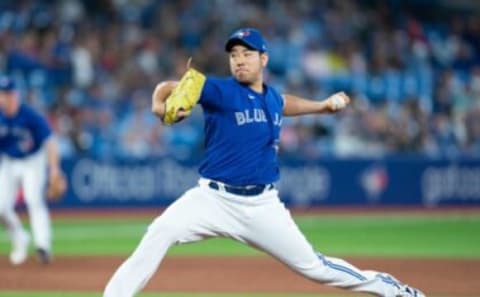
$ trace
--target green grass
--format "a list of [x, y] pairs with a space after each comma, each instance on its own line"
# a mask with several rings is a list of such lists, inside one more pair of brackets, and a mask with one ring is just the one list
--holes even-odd
[[375, 216], [335, 217], [320, 219], [313, 217], [299, 218], [300, 226], [312, 243], [327, 254], [332, 253], [343, 255], [368, 256], [391, 256], [424, 257], [473, 258], [480, 258], [480, 214], [476, 216], [448, 215], [443, 214], [436, 216], [424, 216], [420, 215], [404, 216]]
[[[459, 214], [451, 214], [427, 215], [416, 214], [412, 215], [369, 215], [335, 216], [331, 215], [301, 216], [295, 219], [306, 236], [317, 250], [327, 255], [350, 256], [424, 257], [473, 258], [480, 258], [480, 214], [463, 215]], [[150, 217], [121, 219], [67, 219], [63, 218], [54, 220], [54, 247], [56, 255], [127, 255], [134, 249], [150, 222]], [[197, 243], [173, 247], [168, 253], [178, 255], [260, 255], [260, 253], [251, 248], [228, 239], [213, 239]], [[0, 254], [7, 253], [9, 246], [5, 232], [0, 231]]]
[[[332, 215], [300, 216], [295, 219], [306, 236], [318, 250], [328, 255], [352, 256], [428, 257], [463, 258], [480, 258], [480, 213], [467, 215], [455, 214], [424, 215], [419, 214], [405, 215], [366, 215], [336, 216]], [[54, 246], [56, 255], [126, 255], [134, 249], [150, 222], [151, 218], [146, 217], [119, 219], [95, 219], [63, 218], [54, 220]], [[224, 239], [215, 239], [172, 248], [170, 254], [181, 255], [261, 255], [257, 251], [236, 242]], [[363, 297], [367, 295], [270, 294], [258, 294], [164, 293], [142, 293], [139, 297], [275, 297]], [[17, 292], [0, 290], [0, 297], [100, 297], [102, 293], [46, 292]], [[4, 231], [0, 231], [0, 254], [6, 254], [10, 248]], [[445, 295], [429, 296], [430, 297], [455, 297]]]

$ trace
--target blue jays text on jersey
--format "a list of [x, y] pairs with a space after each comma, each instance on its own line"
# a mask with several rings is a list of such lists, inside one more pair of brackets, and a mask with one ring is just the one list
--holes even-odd
[[8, 117], [0, 111], [0, 154], [5, 154], [13, 158], [23, 158], [35, 153], [41, 148], [44, 142], [52, 133], [47, 121], [37, 112], [25, 104], [21, 103], [18, 111], [14, 116]]
[[[241, 126], [242, 125], [252, 123], [259, 123], [263, 122], [267, 123], [268, 121], [264, 110], [262, 109], [253, 109], [253, 111], [248, 109], [239, 112], [235, 112], [235, 116], [237, 121], [237, 125]], [[275, 117], [273, 120], [273, 124], [276, 125], [281, 126], [281, 117], [276, 113], [275, 112]]]
[[202, 91], [201, 97], [199, 102], [204, 110], [205, 118], [205, 154], [199, 170], [201, 176], [228, 184], [238, 186], [273, 183], [279, 179], [279, 171], [277, 157], [278, 144], [282, 120], [283, 99], [279, 93], [269, 86], [264, 84], [264, 93], [258, 93], [247, 86], [240, 83], [233, 78], [218, 78], [208, 77]]

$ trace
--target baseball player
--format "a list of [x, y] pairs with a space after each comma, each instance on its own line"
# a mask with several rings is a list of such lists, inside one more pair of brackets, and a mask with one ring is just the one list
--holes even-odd
[[22, 186], [25, 200], [28, 210], [37, 255], [41, 263], [48, 264], [51, 259], [51, 230], [49, 213], [44, 197], [48, 175], [51, 181], [58, 179], [61, 174], [56, 144], [52, 136], [51, 130], [45, 119], [30, 107], [21, 102], [13, 80], [7, 77], [0, 77], [0, 217], [4, 223], [12, 243], [12, 249], [10, 255], [10, 262], [14, 265], [22, 264], [27, 258], [30, 238], [14, 209], [16, 197], [20, 184]]
[[205, 155], [199, 169], [200, 177], [198, 185], [185, 193], [152, 222], [136, 250], [116, 271], [105, 288], [104, 297], [131, 297], [141, 290], [154, 273], [170, 247], [175, 244], [181, 244], [218, 236], [227, 237], [252, 246], [271, 255], [305, 277], [326, 285], [387, 297], [425, 297], [420, 291], [401, 283], [388, 274], [369, 270], [360, 270], [343, 260], [329, 257], [315, 251], [296, 225], [289, 212], [279, 198], [275, 185], [279, 178], [277, 150], [283, 116], [293, 116], [307, 114], [335, 113], [345, 108], [351, 100], [341, 91], [322, 101], [310, 100], [287, 94], [282, 95], [263, 81], [263, 71], [268, 61], [267, 45], [257, 29], [248, 28], [235, 31], [226, 42], [225, 49], [228, 53], [232, 77], [226, 78], [206, 77], [191, 67], [180, 81], [166, 81], [157, 86], [152, 97], [152, 110], [168, 125], [187, 117], [197, 101], [203, 109], [205, 118]]

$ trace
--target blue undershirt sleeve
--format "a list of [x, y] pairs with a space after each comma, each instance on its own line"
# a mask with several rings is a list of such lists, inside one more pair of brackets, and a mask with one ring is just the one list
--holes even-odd
[[207, 79], [202, 90], [202, 92], [198, 103], [205, 107], [211, 107], [209, 108], [217, 107], [221, 105], [222, 97], [223, 97], [218, 83], [215, 79], [208, 77], [207, 78]]

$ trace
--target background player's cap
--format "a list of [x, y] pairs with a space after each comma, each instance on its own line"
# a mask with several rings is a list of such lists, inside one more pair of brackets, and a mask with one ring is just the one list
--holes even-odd
[[225, 50], [229, 53], [234, 45], [241, 44], [246, 46], [251, 49], [258, 51], [262, 53], [267, 52], [267, 48], [266, 43], [260, 32], [258, 30], [251, 28], [244, 28], [236, 31], [230, 36], [225, 46]]
[[0, 76], [0, 91], [4, 91], [5, 92], [15, 90], [15, 84], [13, 80], [6, 76]]

